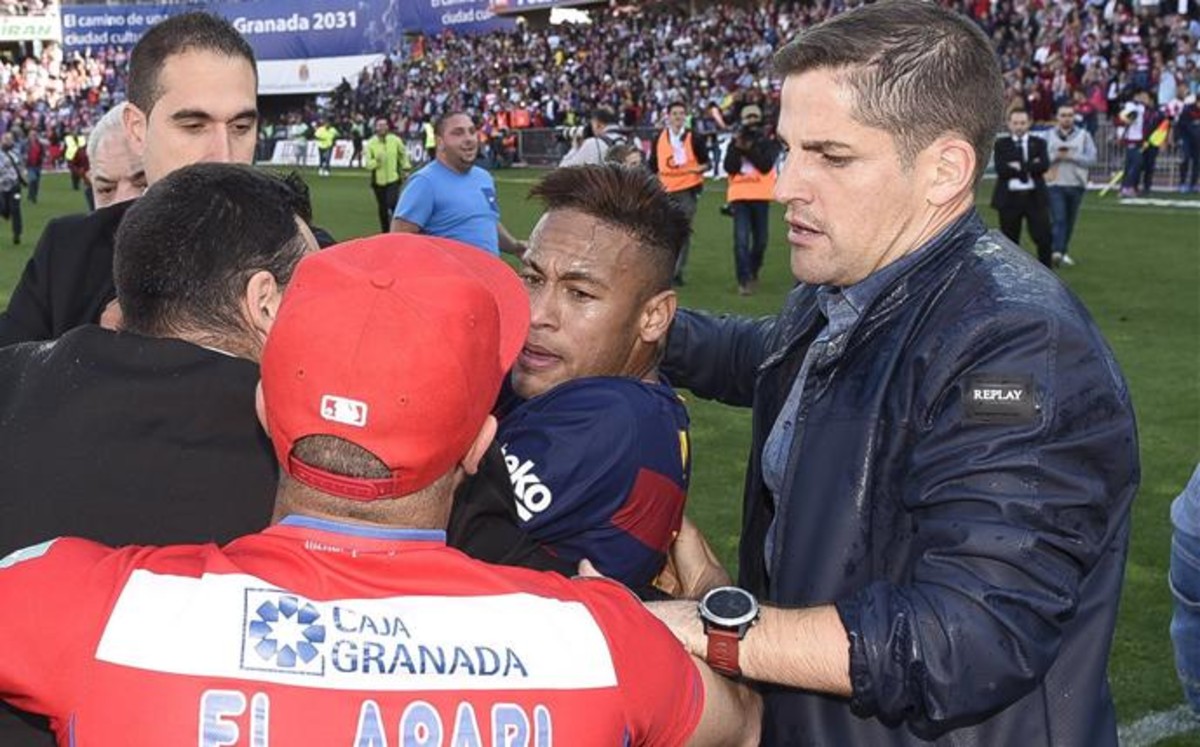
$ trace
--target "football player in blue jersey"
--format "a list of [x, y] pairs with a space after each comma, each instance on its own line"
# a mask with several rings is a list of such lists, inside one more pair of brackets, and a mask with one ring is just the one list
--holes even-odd
[[[690, 474], [687, 410], [658, 372], [660, 350], [677, 308], [671, 281], [676, 257], [691, 231], [687, 219], [654, 178], [642, 170], [611, 164], [563, 168], [550, 173], [530, 191], [547, 209], [532, 233], [520, 272], [531, 297], [530, 333], [511, 375], [512, 402], [502, 405], [498, 441], [511, 484], [516, 523], [533, 542], [569, 570], [586, 557], [604, 574], [637, 589], [647, 587], [662, 569], [669, 546], [680, 526]], [[500, 544], [484, 530], [451, 533], [468, 536], [459, 546], [486, 557], [480, 546]]]

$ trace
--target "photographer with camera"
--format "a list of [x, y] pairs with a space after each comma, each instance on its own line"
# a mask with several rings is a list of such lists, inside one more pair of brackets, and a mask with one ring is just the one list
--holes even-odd
[[775, 166], [780, 151], [778, 143], [763, 127], [761, 107], [752, 104], [743, 107], [740, 116], [741, 126], [727, 149], [723, 166], [728, 175], [727, 198], [729, 213], [734, 219], [734, 253], [739, 295], [748, 296], [756, 290], [759, 270], [762, 264], [767, 244], [770, 206], [776, 181]]
[[607, 108], [599, 108], [592, 112], [589, 125], [579, 128], [568, 128], [567, 133], [572, 145], [571, 149], [560, 161], [560, 167], [603, 164], [608, 151], [616, 142], [615, 138], [608, 134], [610, 129], [617, 121], [615, 114]]

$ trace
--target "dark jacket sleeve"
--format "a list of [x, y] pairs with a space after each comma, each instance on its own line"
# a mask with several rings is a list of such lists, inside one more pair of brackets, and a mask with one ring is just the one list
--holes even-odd
[[1013, 168], [1009, 163], [1021, 160], [1016, 153], [1011, 138], [1004, 137], [996, 140], [993, 149], [993, 158], [998, 180], [1006, 180], [1016, 178], [1026, 178], [1023, 170], [1019, 168]]
[[456, 491], [447, 530], [447, 543], [476, 559], [490, 563], [553, 571], [566, 576], [575, 576], [575, 565], [550, 553], [546, 548], [532, 539], [519, 524], [515, 511], [515, 499], [510, 478], [499, 445], [494, 442], [487, 450], [476, 474], [464, 481]]
[[692, 130], [692, 145], [693, 153], [699, 165], [710, 165], [709, 146], [709, 137]]
[[766, 174], [773, 169], [778, 158], [779, 151], [777, 141], [761, 136], [753, 145], [749, 154], [750, 161], [759, 172]]
[[[879, 580], [835, 604], [851, 642], [852, 709], [860, 716], [907, 723], [927, 738], [1000, 710], [1035, 689], [1054, 662], [1078, 607], [1085, 578], [1106, 553], [1119, 551], [1138, 474], [1136, 435], [1128, 394], [1121, 378], [1093, 328], [1031, 308], [986, 319], [962, 320], [938, 340], [938, 363], [920, 381], [910, 430], [894, 437], [914, 439], [901, 498], [912, 515], [912, 535], [901, 540], [912, 549], [914, 568], [907, 586]], [[1036, 407], [1019, 421], [984, 422], [963, 403], [980, 374], [1031, 376]]]
[[1039, 137], [1034, 136], [1030, 136], [1029, 141], [1029, 157], [1028, 168], [1031, 177], [1036, 178], [1042, 177], [1048, 169], [1050, 164], [1048, 154], [1048, 146], [1045, 140]]
[[649, 153], [646, 165], [650, 172], [656, 174], [660, 171], [657, 159], [658, 155], [658, 143], [663, 131], [661, 129], [655, 132], [654, 136], [649, 145]]
[[738, 406], [749, 406], [753, 401], [754, 386], [758, 368], [766, 358], [777, 326], [775, 316], [753, 319], [681, 309], [676, 316], [668, 340], [667, 350], [661, 369], [673, 385], [689, 389], [698, 396]]
[[727, 175], [732, 175], [740, 173], [742, 167], [743, 159], [742, 153], [736, 147], [735, 142], [731, 141], [728, 146], [723, 161], [722, 166]]
[[10, 297], [7, 308], [0, 316], [0, 347], [20, 342], [49, 339], [54, 337], [50, 295], [52, 248], [55, 242], [54, 235], [57, 223], [51, 220], [47, 225], [15, 288]]
[[107, 303], [115, 297], [113, 282], [113, 246], [115, 233], [125, 212], [135, 201], [126, 201], [85, 214], [66, 216], [49, 221], [11, 297], [6, 311], [0, 318], [0, 346], [18, 342], [52, 339], [77, 326], [96, 322]]

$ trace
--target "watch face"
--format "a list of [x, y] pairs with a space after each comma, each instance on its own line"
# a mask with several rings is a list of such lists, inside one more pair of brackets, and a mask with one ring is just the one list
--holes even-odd
[[702, 604], [706, 617], [712, 622], [726, 626], [736, 626], [751, 621], [757, 614], [757, 603], [753, 596], [744, 590], [736, 587], [723, 587], [709, 592], [705, 597]]

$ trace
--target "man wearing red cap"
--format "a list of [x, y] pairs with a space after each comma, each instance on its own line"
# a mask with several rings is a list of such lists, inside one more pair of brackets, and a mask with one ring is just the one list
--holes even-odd
[[388, 235], [349, 243], [300, 261], [263, 354], [259, 409], [285, 473], [277, 498], [278, 525], [225, 546], [111, 549], [79, 539], [52, 540], [0, 560], [0, 641], [0, 696], [52, 718], [60, 743], [144, 745], [201, 744], [592, 745], [756, 744], [759, 712], [757, 697], [699, 664], [620, 585], [482, 564], [443, 546], [453, 484], [475, 469], [497, 426], [488, 409], [526, 338], [529, 304], [519, 281], [503, 263], [467, 246], [435, 238]]

